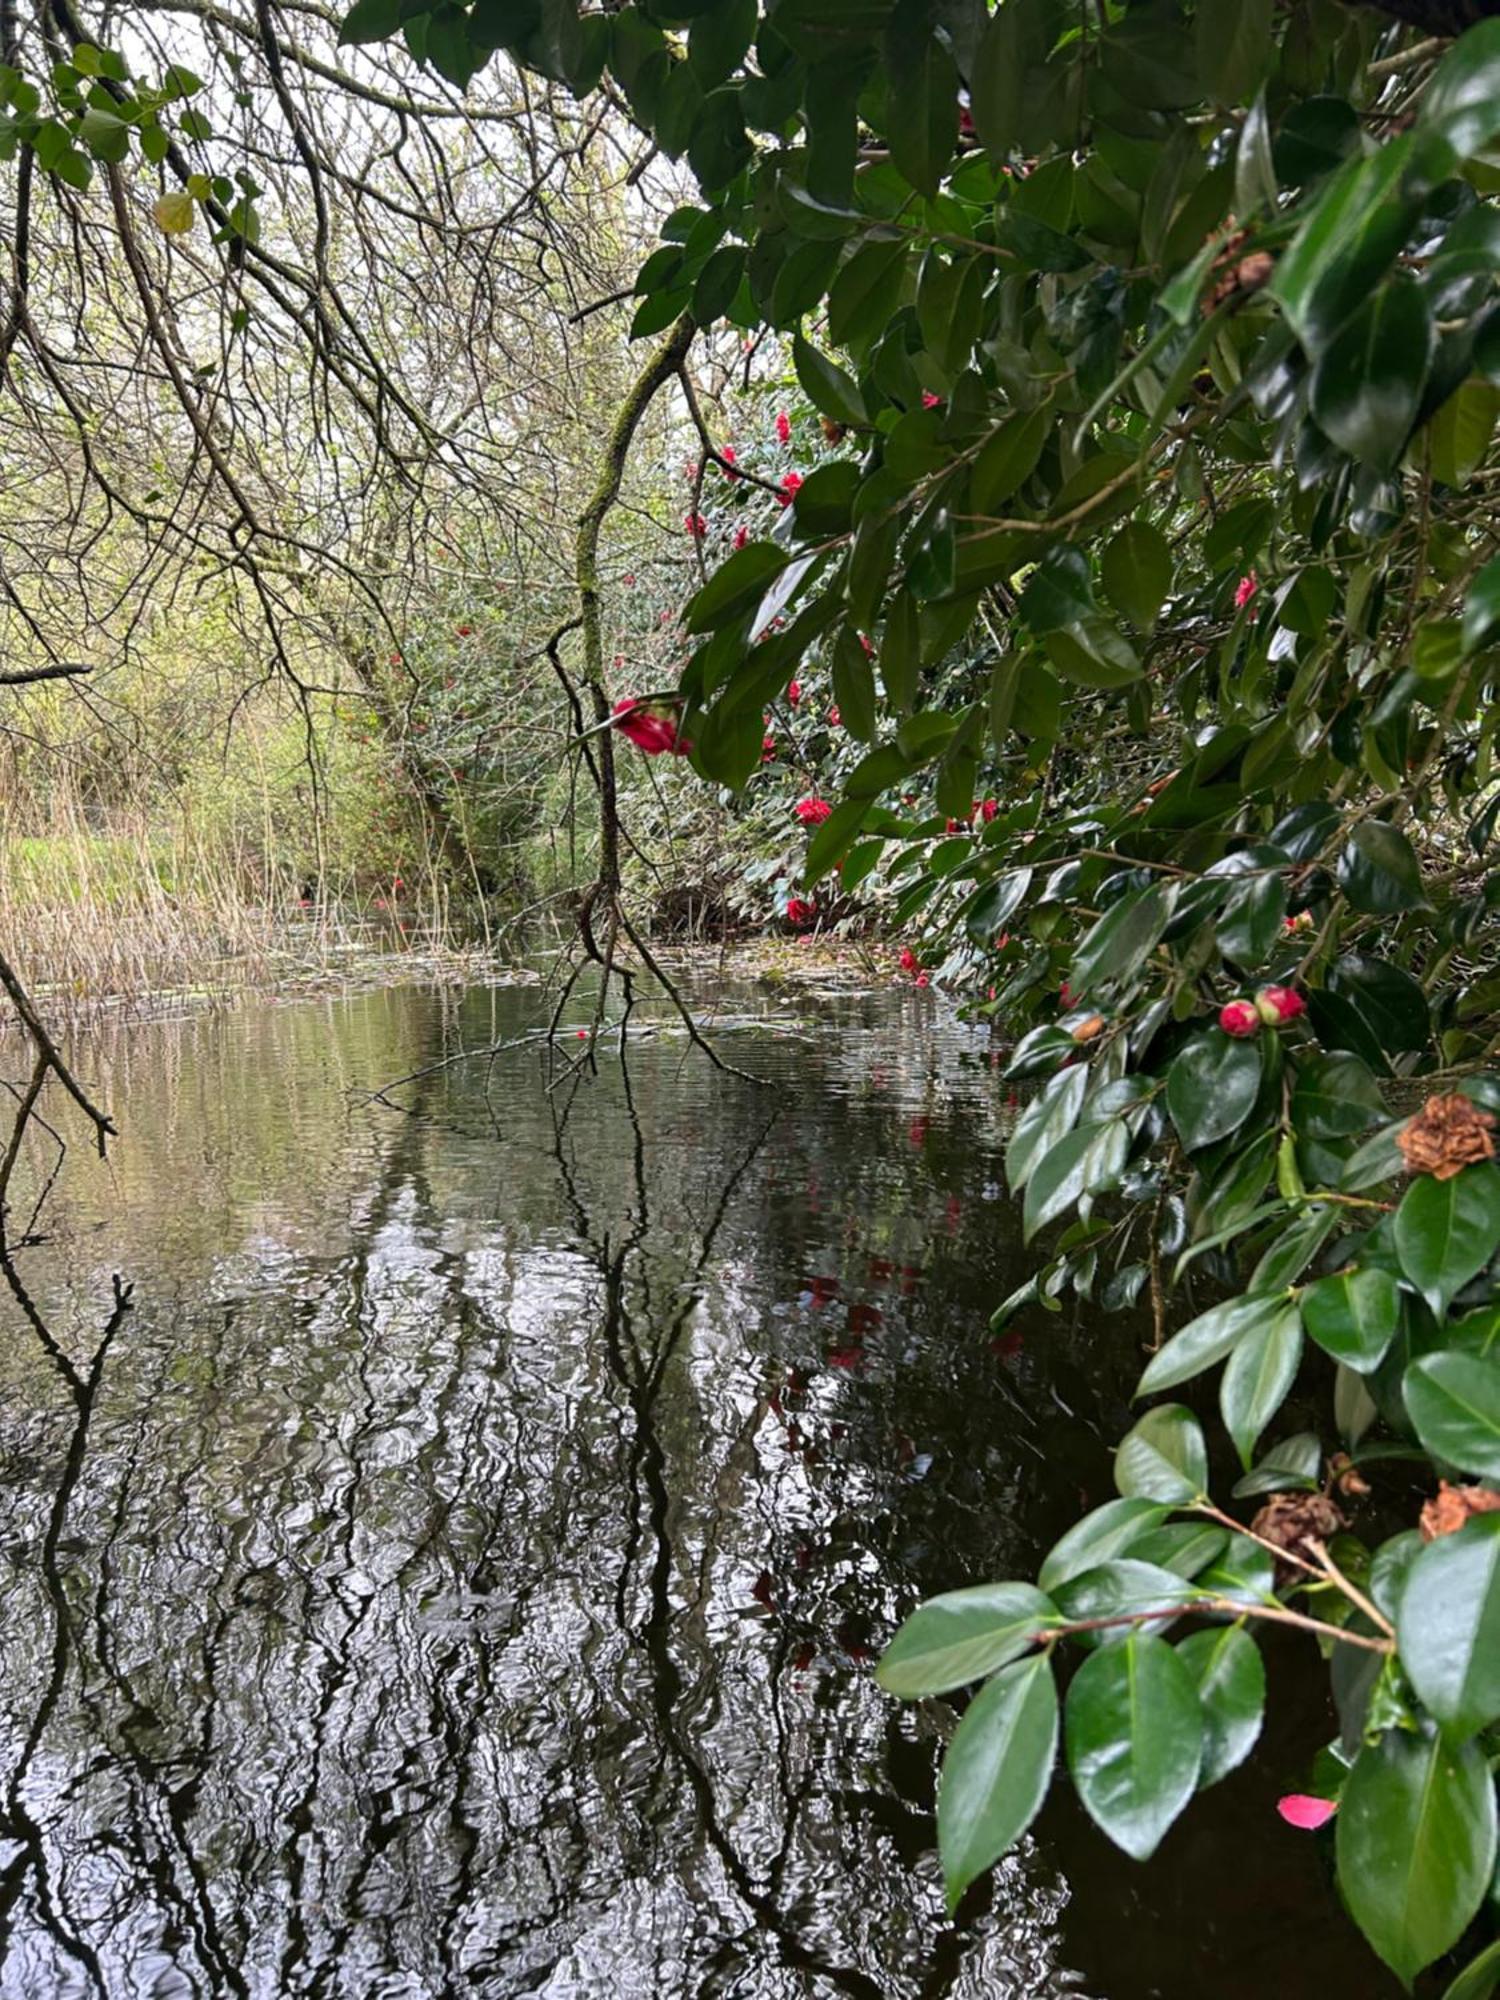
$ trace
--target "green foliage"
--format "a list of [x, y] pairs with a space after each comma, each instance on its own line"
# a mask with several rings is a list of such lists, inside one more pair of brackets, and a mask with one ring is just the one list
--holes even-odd
[[[859, 742], [819, 766], [828, 814], [804, 850], [809, 880], [846, 860], [975, 1010], [1019, 1036], [1010, 1074], [1041, 1081], [1009, 1149], [1029, 1239], [1057, 1230], [1032, 1297], [1074, 1289], [1094, 1310], [1214, 1286], [1145, 1370], [1147, 1396], [1221, 1365], [1220, 1426], [1246, 1472], [1228, 1502], [1270, 1493], [1322, 1503], [1341, 1476], [1340, 1435], [1372, 1480], [1392, 1450], [1438, 1474], [1500, 1481], [1500, 1358], [1492, 1355], [1500, 1185], [1486, 1122], [1500, 985], [1482, 956], [1494, 888], [1500, 613], [1490, 486], [1500, 376], [1499, 21], [1481, 22], [1439, 57], [1365, 9], [1157, 0], [1077, 11], [1054, 0], [785, 0], [764, 9], [534, 1], [405, 17], [407, 44], [459, 78], [496, 48], [584, 89], [606, 68], [640, 125], [695, 174], [702, 198], [640, 275], [638, 333], [690, 309], [788, 335], [800, 389], [830, 428], [795, 433], [818, 467], [764, 537], [711, 576], [691, 605], [681, 718], [701, 775], [757, 804], [759, 735], [792, 681], [833, 689]], [[1301, 1622], [1329, 1652], [1340, 1719], [1337, 1857], [1343, 1899], [1375, 1948], [1405, 1981], [1457, 1944], [1481, 1908], [1495, 1851], [1492, 1537], [1481, 1527], [1418, 1554], [1408, 1534], [1328, 1546], [1330, 1502], [1280, 1563], [1213, 1495], [1225, 1454], [1185, 1405], [1156, 1404], [1117, 1448], [1119, 1506], [1096, 1511], [1043, 1562], [1041, 1602], [1018, 1582], [950, 1595], [916, 1612], [887, 1655], [886, 1684], [911, 1695], [984, 1679], [949, 1749], [938, 1826], [950, 1898], [1022, 1834], [1047, 1786], [1065, 1660], [1063, 1751], [1086, 1809], [1125, 1853], [1149, 1855], [1196, 1792], [1250, 1754], [1264, 1697], [1255, 1637], [1267, 1622]], [[1332, 1405], [1313, 1432], [1283, 1417], [1295, 1386], [1313, 1398], [1337, 1361]], [[345, 32], [391, 31], [363, 0]]]

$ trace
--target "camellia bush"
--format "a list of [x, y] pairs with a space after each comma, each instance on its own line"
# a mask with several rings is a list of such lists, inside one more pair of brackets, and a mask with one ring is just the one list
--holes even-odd
[[818, 434], [784, 507], [767, 507], [685, 604], [681, 682], [651, 702], [704, 779], [732, 792], [759, 782], [769, 714], [814, 676], [863, 750], [806, 833], [805, 898], [837, 867], [888, 892], [912, 960], [937, 963], [1016, 1043], [1011, 1073], [1039, 1081], [1008, 1149], [1037, 1271], [1003, 1313], [1079, 1296], [1100, 1316], [1131, 1306], [1156, 1328], [1110, 1502], [1078, 1522], [1029, 1579], [957, 1591], [915, 1611], [879, 1668], [892, 1693], [918, 1699], [976, 1686], [944, 1760], [937, 1825], [951, 1901], [1022, 1837], [1062, 1765], [1102, 1832], [1137, 1859], [1257, 1742], [1266, 1630], [1289, 1627], [1326, 1656], [1341, 1728], [1293, 1814], [1330, 1821], [1344, 1903], [1401, 1980], [1454, 1953], [1451, 1995], [1474, 2000], [1500, 1982], [1491, 1924], [1500, 1710], [1500, 1185], [1493, 924], [1500, 562], [1493, 432], [1500, 405], [1500, 20], [1454, 0], [1348, 7], [1331, 0], [643, 0], [581, 8], [572, 0], [358, 0], [344, 27], [351, 40], [395, 35], [460, 84], [497, 49], [582, 91], [601, 79], [700, 188], [640, 273], [634, 323], [650, 391], [697, 328], [722, 322], [784, 337]]

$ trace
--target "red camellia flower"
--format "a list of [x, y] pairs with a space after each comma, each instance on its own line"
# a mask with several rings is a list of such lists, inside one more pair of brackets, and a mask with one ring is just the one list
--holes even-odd
[[920, 963], [916, 955], [910, 947], [904, 947], [898, 961], [902, 970], [914, 974], [920, 970]]
[[789, 417], [784, 410], [777, 414], [775, 421], [776, 434], [780, 442], [784, 445], [789, 444], [791, 437], [791, 426]]
[[694, 539], [703, 539], [707, 532], [707, 524], [705, 518], [699, 513], [688, 512], [684, 517], [684, 526]]
[[787, 903], [785, 913], [788, 922], [798, 929], [803, 928], [812, 922], [816, 914], [816, 906], [811, 902], [797, 898], [792, 898]]
[[1262, 1024], [1260, 1015], [1254, 1003], [1246, 1000], [1237, 1000], [1224, 1004], [1219, 1015], [1219, 1025], [1228, 1036], [1240, 1039], [1250, 1038], [1259, 1033]]
[[797, 802], [794, 807], [794, 813], [799, 822], [807, 827], [821, 824], [829, 818], [833, 810], [832, 804], [820, 797], [810, 796]]
[[1070, 983], [1065, 980], [1061, 984], [1059, 990], [1059, 1002], [1065, 1008], [1071, 1007], [1073, 998]]
[[928, 409], [940, 406], [943, 399], [935, 393], [923, 390], [922, 397], [923, 408]]
[[998, 802], [993, 798], [986, 798], [979, 807], [979, 814], [986, 823], [993, 821], [998, 814]]
[[1306, 1002], [1303, 996], [1293, 989], [1283, 986], [1268, 986], [1257, 992], [1255, 1006], [1261, 1020], [1274, 1027], [1288, 1023], [1306, 1012]]
[[830, 727], [835, 728], [841, 727], [841, 715], [839, 707], [835, 704], [830, 708], [827, 719]]
[[1245, 607], [1257, 592], [1259, 587], [1257, 573], [1253, 569], [1240, 578], [1236, 588], [1234, 601], [1237, 609]]
[[787, 689], [787, 698], [791, 706], [796, 707], [800, 700], [801, 692], [800, 683], [793, 678]]
[[774, 758], [776, 748], [774, 735], [766, 734], [763, 738], [761, 762], [768, 762]]
[[914, 982], [916, 986], [921, 989], [927, 989], [930, 983], [929, 975], [924, 971], [918, 973]]
[[737, 552], [747, 545], [749, 537], [748, 528], [742, 524], [735, 529], [732, 545], [733, 550]]
[[465, 637], [471, 636], [473, 629], [471, 625], [467, 624], [463, 624], [456, 627], [456, 636]]
[[790, 505], [803, 484], [803, 476], [795, 471], [790, 471], [782, 478], [779, 503], [783, 507]]
[[735, 468], [737, 461], [737, 455], [735, 449], [732, 445], [725, 445], [719, 455], [725, 463], [725, 477], [731, 480], [738, 480], [739, 474]]
[[613, 706], [614, 727], [648, 756], [670, 751], [685, 755], [691, 746], [679, 736], [675, 717], [642, 704], [637, 697], [623, 697]]

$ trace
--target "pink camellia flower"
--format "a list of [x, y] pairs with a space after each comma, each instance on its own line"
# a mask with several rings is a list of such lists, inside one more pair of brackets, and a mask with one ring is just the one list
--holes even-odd
[[772, 761], [776, 753], [776, 744], [774, 735], [766, 733], [763, 737], [761, 762], [767, 762]]
[[675, 717], [643, 704], [636, 697], [624, 697], [615, 703], [612, 712], [614, 727], [645, 754], [654, 756], [666, 752], [686, 754], [690, 747], [679, 735]]
[[1259, 1033], [1262, 1023], [1260, 1014], [1255, 1004], [1246, 1000], [1236, 1000], [1225, 1004], [1220, 1010], [1219, 1024], [1223, 1031], [1232, 1038], [1243, 1039], [1250, 1038]]
[[814, 826], [824, 823], [831, 815], [833, 808], [829, 802], [819, 797], [811, 796], [797, 802], [794, 807], [794, 813], [799, 822], [806, 826]]
[[1257, 573], [1253, 569], [1240, 578], [1236, 588], [1234, 601], [1237, 609], [1245, 607], [1259, 590]]
[[917, 988], [922, 989], [928, 988], [930, 983], [929, 976], [925, 970], [917, 974], [914, 982]]
[[793, 678], [787, 689], [787, 697], [789, 704], [795, 708], [799, 703], [801, 695], [800, 683]]
[[791, 898], [787, 903], [785, 913], [788, 922], [797, 928], [804, 928], [813, 921], [817, 910], [812, 902], [797, 898]]
[[875, 648], [872, 641], [866, 633], [861, 633], [857, 636], [864, 651], [867, 656], [873, 656]]
[[940, 406], [943, 399], [935, 393], [928, 391], [922, 391], [922, 403], [924, 410]]
[[914, 974], [920, 970], [920, 963], [914, 951], [909, 946], [904, 948], [900, 954], [898, 962], [902, 970]]
[[840, 708], [835, 704], [829, 710], [827, 719], [830, 727], [835, 728], [842, 727]]
[[776, 434], [780, 442], [784, 445], [790, 444], [791, 434], [791, 425], [789, 417], [785, 410], [777, 413], [775, 421]]
[[1306, 1012], [1306, 999], [1293, 989], [1283, 986], [1267, 986], [1259, 991], [1255, 998], [1255, 1007], [1261, 1020], [1274, 1027], [1288, 1023]]
[[747, 527], [742, 524], [735, 529], [732, 544], [733, 549], [736, 553], [747, 545], [749, 538], [749, 532]]
[[1327, 1824], [1337, 1811], [1337, 1801], [1309, 1795], [1291, 1794], [1280, 1798], [1277, 1803], [1278, 1814], [1286, 1823], [1301, 1830], [1315, 1830]]
[[801, 474], [795, 471], [790, 471], [782, 478], [779, 499], [779, 504], [784, 507], [791, 504], [804, 482]]
[[705, 518], [699, 513], [688, 512], [684, 517], [684, 527], [694, 539], [702, 540], [707, 534], [707, 524]]

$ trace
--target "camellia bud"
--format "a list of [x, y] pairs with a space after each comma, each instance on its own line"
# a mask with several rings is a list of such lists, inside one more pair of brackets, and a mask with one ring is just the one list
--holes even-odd
[[1286, 986], [1268, 986], [1257, 992], [1254, 1005], [1260, 1019], [1268, 1025], [1275, 1027], [1287, 1024], [1307, 1011], [1304, 996]]
[[1103, 1031], [1106, 1025], [1103, 1016], [1096, 1013], [1090, 1016], [1072, 1029], [1072, 1038], [1075, 1043], [1084, 1044], [1096, 1039]]
[[1225, 1004], [1220, 1010], [1219, 1025], [1226, 1034], [1234, 1038], [1246, 1039], [1260, 1033], [1262, 1018], [1255, 1003], [1245, 1000], [1236, 1000]]

